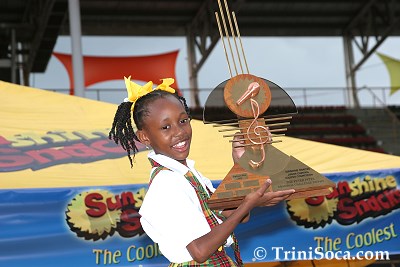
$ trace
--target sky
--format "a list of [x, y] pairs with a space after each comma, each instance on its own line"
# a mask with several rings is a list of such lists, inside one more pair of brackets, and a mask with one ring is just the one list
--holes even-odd
[[[281, 86], [292, 98], [296, 105], [344, 105], [347, 101], [343, 90], [346, 86], [344, 56], [342, 39], [338, 37], [243, 37], [242, 40], [249, 68], [251, 74], [267, 79]], [[151, 55], [169, 52], [175, 50], [179, 50], [176, 66], [176, 76], [180, 87], [191, 106], [189, 94], [185, 89], [189, 87], [186, 41], [185, 37], [91, 37], [83, 36], [82, 41], [82, 49], [83, 55], [98, 56], [136, 56]], [[400, 105], [400, 91], [389, 97], [389, 89], [385, 90], [381, 89], [390, 87], [390, 78], [386, 67], [377, 55], [373, 54], [362, 66], [356, 75], [356, 87], [371, 87], [376, 95], [387, 105]], [[198, 74], [198, 83], [200, 91], [200, 99], [203, 104], [211, 90], [223, 81], [229, 78], [229, 73], [222, 45], [219, 41]], [[45, 89], [68, 89], [70, 85], [67, 72], [59, 60], [52, 56], [45, 72], [31, 75], [30, 86]], [[125, 96], [125, 88], [122, 76], [120, 80], [104, 82], [93, 85], [86, 89], [86, 96], [90, 98], [96, 98], [95, 89], [120, 89], [115, 92], [105, 92], [100, 94], [101, 101], [119, 104]], [[400, 37], [388, 37], [376, 51], [400, 60]], [[57, 39], [54, 52], [71, 53], [71, 41], [69, 37], [62, 36]], [[361, 90], [359, 96], [361, 104], [367, 106], [378, 104], [367, 90]], [[362, 59], [358, 48], [354, 47], [355, 63]]]

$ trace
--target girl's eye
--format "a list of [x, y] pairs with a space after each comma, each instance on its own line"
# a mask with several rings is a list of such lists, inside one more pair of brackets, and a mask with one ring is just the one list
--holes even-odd
[[163, 126], [162, 129], [165, 130], [169, 129], [170, 127], [170, 125], [165, 125], [167, 126]]
[[181, 124], [185, 124], [189, 122], [191, 120], [188, 118], [184, 118], [186, 119], [182, 119], [180, 122]]

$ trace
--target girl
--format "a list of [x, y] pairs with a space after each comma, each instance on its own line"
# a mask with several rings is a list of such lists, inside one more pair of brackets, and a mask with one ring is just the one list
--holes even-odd
[[[132, 167], [131, 151], [134, 155], [138, 150], [135, 144], [135, 140], [152, 147], [153, 151], [147, 155], [153, 167], [148, 191], [140, 209], [141, 223], [144, 230], [151, 239], [158, 244], [163, 255], [171, 262], [170, 266], [243, 266], [235, 237], [232, 233], [236, 226], [242, 221], [247, 219], [249, 213], [254, 207], [274, 205], [290, 196], [295, 190], [272, 192], [266, 192], [271, 183], [269, 179], [256, 191], [246, 196], [238, 208], [234, 210], [220, 211], [213, 211], [208, 208], [207, 201], [214, 190], [212, 183], [194, 168], [194, 162], [188, 159], [192, 135], [189, 112], [185, 99], [175, 94], [171, 86], [173, 79], [164, 79], [162, 84], [152, 91], [152, 81], [142, 87], [130, 81], [130, 77], [125, 79], [128, 95], [128, 99], [118, 107], [110, 133], [110, 137], [127, 151], [130, 162]], [[226, 254], [224, 248], [233, 245], [236, 263]], [[243, 148], [234, 148], [232, 152], [234, 161], [238, 160], [243, 152]], [[136, 134], [132, 127], [130, 115], [131, 111], [137, 129]]]

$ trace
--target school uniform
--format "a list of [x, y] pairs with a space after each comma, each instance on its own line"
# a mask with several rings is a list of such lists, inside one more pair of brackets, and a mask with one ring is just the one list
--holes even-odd
[[[171, 158], [160, 154], [155, 154], [153, 151], [148, 154], [149, 159], [153, 166], [150, 184], [139, 212], [141, 216], [140, 222], [145, 232], [154, 242], [158, 243], [160, 249], [164, 256], [172, 263], [177, 263], [172, 266], [202, 266], [194, 262], [186, 246], [194, 240], [210, 232], [213, 226], [211, 221], [214, 220], [214, 224], [222, 223], [222, 220], [215, 215], [206, 205], [204, 200], [209, 199], [209, 193], [216, 191], [210, 180], [199, 173], [194, 167], [194, 161], [187, 159], [187, 166]], [[222, 263], [215, 262], [215, 266], [230, 266], [227, 262], [225, 251], [220, 249], [213, 257], [213, 260], [221, 260]], [[231, 246], [234, 242], [231, 235], [226, 241], [225, 246]], [[228, 259], [232, 264], [232, 259]], [[183, 262], [185, 264], [176, 265]]]

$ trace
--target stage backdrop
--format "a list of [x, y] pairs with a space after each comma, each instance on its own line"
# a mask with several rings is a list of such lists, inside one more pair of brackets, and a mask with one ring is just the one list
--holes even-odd
[[[108, 140], [108, 132], [117, 106], [81, 98], [0, 82], [0, 266], [165, 266], [167, 262], [156, 245], [144, 234], [140, 225], [138, 211], [146, 192], [150, 166], [146, 157], [147, 153], [141, 145], [132, 170], [124, 151]], [[241, 226], [236, 230], [246, 264], [262, 262], [292, 260], [292, 251], [303, 251], [315, 258], [319, 258], [321, 254], [309, 252], [317, 247], [322, 247], [321, 253], [329, 252], [346, 251], [353, 257], [360, 251], [388, 251], [392, 254], [400, 254], [400, 190], [400, 157], [352, 149], [286, 137], [276, 147], [300, 160], [312, 168], [336, 182], [337, 187], [329, 196], [304, 200], [291, 200], [270, 208], [257, 208], [251, 215], [251, 221]], [[196, 167], [217, 184], [231, 167], [230, 146], [213, 127], [205, 125], [199, 121], [192, 121], [194, 135], [190, 157], [196, 160]]]

